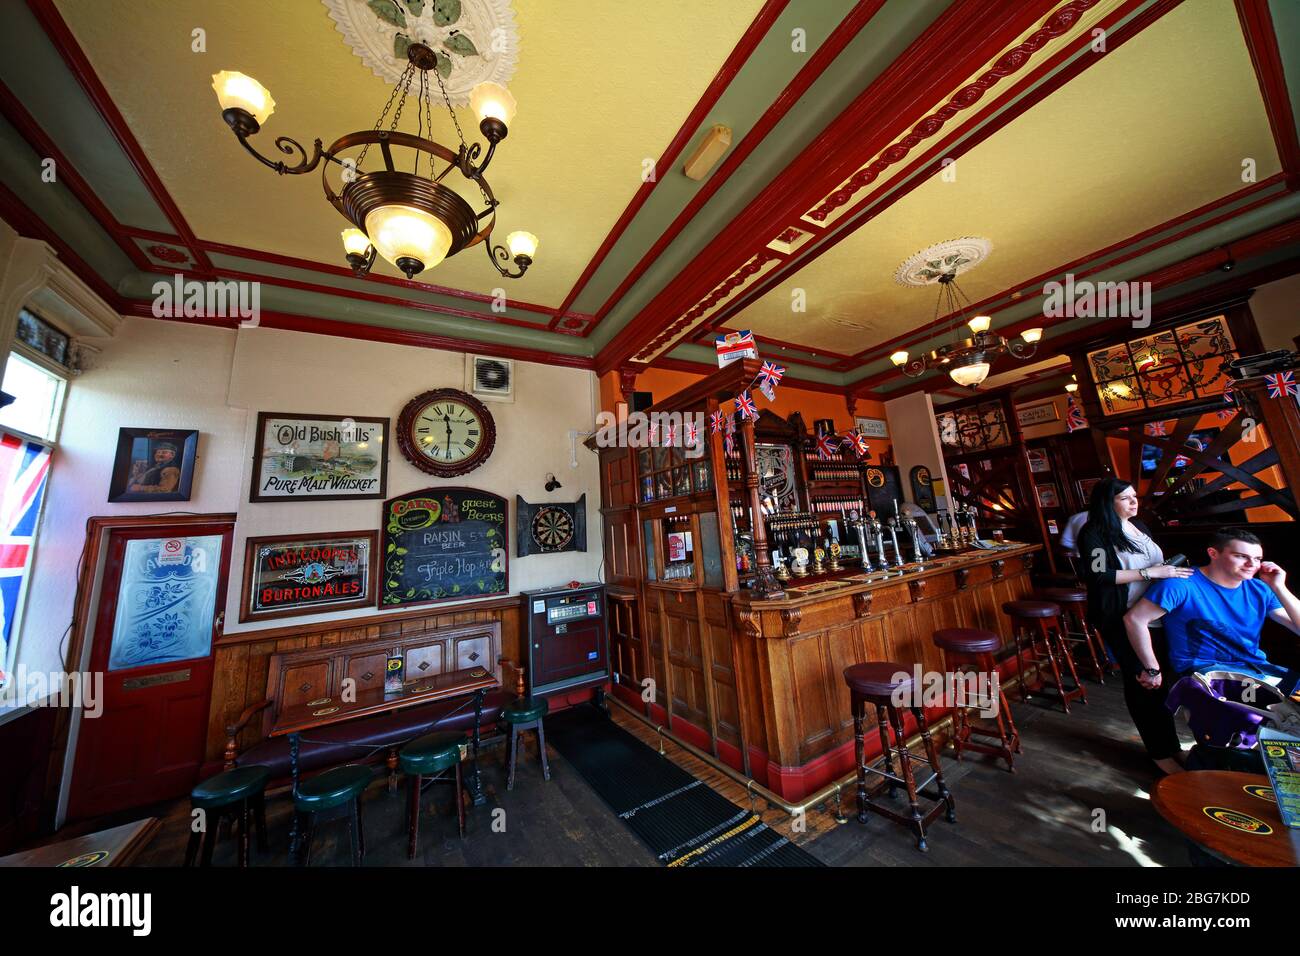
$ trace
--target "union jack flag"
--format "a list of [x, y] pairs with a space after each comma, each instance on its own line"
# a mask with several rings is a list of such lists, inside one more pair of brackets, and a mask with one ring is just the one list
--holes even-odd
[[851, 430], [844, 435], [844, 444], [852, 449], [859, 459], [864, 458], [869, 452], [869, 445], [863, 436], [856, 430]]
[[759, 371], [758, 376], [761, 383], [765, 383], [769, 382], [774, 385], [780, 382], [786, 370], [784, 367], [770, 361], [764, 361]]
[[44, 446], [0, 432], [0, 474], [4, 477], [3, 498], [0, 502], [0, 604], [3, 608], [0, 623], [0, 680], [5, 680], [4, 667], [16, 620], [16, 611], [22, 594], [49, 470], [50, 450]]
[[1225, 404], [1236, 405], [1235, 391], [1231, 382], [1224, 386], [1223, 397]]
[[651, 420], [648, 426], [648, 441], [651, 446], [657, 446], [659, 435], [659, 424], [657, 421]]
[[736, 397], [735, 402], [737, 411], [742, 417], [751, 418], [757, 418], [757, 412], [756, 406], [748, 391], [743, 391]]
[[698, 441], [698, 426], [693, 422], [688, 422], [685, 426], [685, 447], [694, 447]]
[[729, 430], [724, 436], [724, 447], [726, 454], [730, 455], [735, 452], [735, 442], [733, 432]]
[[1153, 437], [1167, 437], [1167, 432], [1165, 424], [1162, 420], [1156, 422], [1148, 423], [1146, 427], [1146, 434]]
[[1290, 371], [1264, 375], [1270, 398], [1281, 398], [1291, 394], [1300, 397], [1300, 385], [1295, 381], [1294, 372]]
[[666, 429], [664, 435], [664, 447], [673, 447], [676, 443], [676, 427], [670, 423]]
[[771, 380], [760, 380], [758, 384], [758, 389], [769, 402], [775, 402], [776, 398], [775, 394], [776, 388], [775, 382]]
[[1088, 423], [1082, 410], [1077, 403], [1073, 395], [1067, 395], [1067, 415], [1066, 422], [1068, 431], [1072, 432], [1079, 429], [1088, 427]]
[[720, 431], [723, 425], [724, 413], [720, 411], [714, 411], [710, 416], [711, 433], [716, 433]]
[[828, 459], [832, 457], [836, 449], [835, 437], [832, 433], [828, 432], [818, 436], [816, 440], [816, 447], [819, 458]]

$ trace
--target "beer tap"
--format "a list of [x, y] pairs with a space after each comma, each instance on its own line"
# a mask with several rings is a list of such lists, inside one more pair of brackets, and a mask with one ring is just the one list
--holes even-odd
[[907, 515], [901, 517], [901, 522], [908, 535], [910, 535], [913, 553], [913, 562], [918, 566], [917, 570], [923, 570], [923, 556], [920, 544], [920, 531], [919, 524], [913, 516]]
[[893, 567], [900, 568], [905, 564], [898, 541], [897, 530], [898, 522], [896, 517], [890, 517], [887, 523], [890, 536], [894, 551], [894, 556]]

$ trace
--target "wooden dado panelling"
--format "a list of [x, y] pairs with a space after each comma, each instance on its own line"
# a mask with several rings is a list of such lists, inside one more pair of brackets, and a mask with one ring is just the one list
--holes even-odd
[[[215, 761], [222, 759], [226, 740], [225, 727], [236, 722], [245, 708], [266, 698], [271, 656], [291, 651], [390, 640], [400, 644], [403, 635], [414, 635], [433, 630], [500, 621], [502, 658], [521, 663], [520, 619], [518, 598], [505, 598], [468, 605], [388, 613], [362, 619], [244, 632], [223, 636], [216, 644], [212, 698], [204, 759]], [[241, 747], [254, 741], [243, 739]], [[379, 660], [380, 674], [385, 662]], [[252, 724], [260, 729], [260, 721]]]
[[738, 606], [736, 639], [742, 642], [745, 675], [748, 742], [782, 767], [800, 767], [852, 740], [851, 701], [842, 670], [859, 661], [896, 661], [909, 670], [919, 662], [925, 671], [943, 671], [943, 658], [931, 639], [933, 631], [947, 627], [976, 627], [994, 631], [1011, 640], [1006, 616], [1001, 613], [1001, 603], [1021, 597], [1033, 589], [1029, 574], [1033, 553], [1021, 553], [1001, 559], [984, 559], [955, 570], [945, 569], [923, 577], [878, 584], [852, 594], [835, 593], [819, 600], [777, 608], [774, 602]]

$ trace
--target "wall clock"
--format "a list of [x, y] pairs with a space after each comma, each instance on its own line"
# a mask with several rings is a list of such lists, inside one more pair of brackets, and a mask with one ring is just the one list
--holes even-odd
[[422, 471], [440, 477], [453, 477], [465, 474], [479, 467], [491, 456], [495, 442], [495, 423], [490, 413], [482, 403], [470, 395], [457, 389], [445, 388], [424, 392], [407, 403], [398, 419], [397, 438], [399, 447], [405, 458]]

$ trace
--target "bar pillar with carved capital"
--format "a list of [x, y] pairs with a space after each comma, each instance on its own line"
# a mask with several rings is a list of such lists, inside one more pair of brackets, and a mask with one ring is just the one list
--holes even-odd
[[759, 475], [757, 467], [754, 427], [754, 419], [739, 415], [740, 421], [740, 430], [745, 463], [745, 481], [752, 518], [752, 533], [755, 556], [755, 574], [752, 589], [756, 595], [766, 598], [784, 597], [784, 590], [776, 577], [771, 563], [765, 522], [763, 517]]

